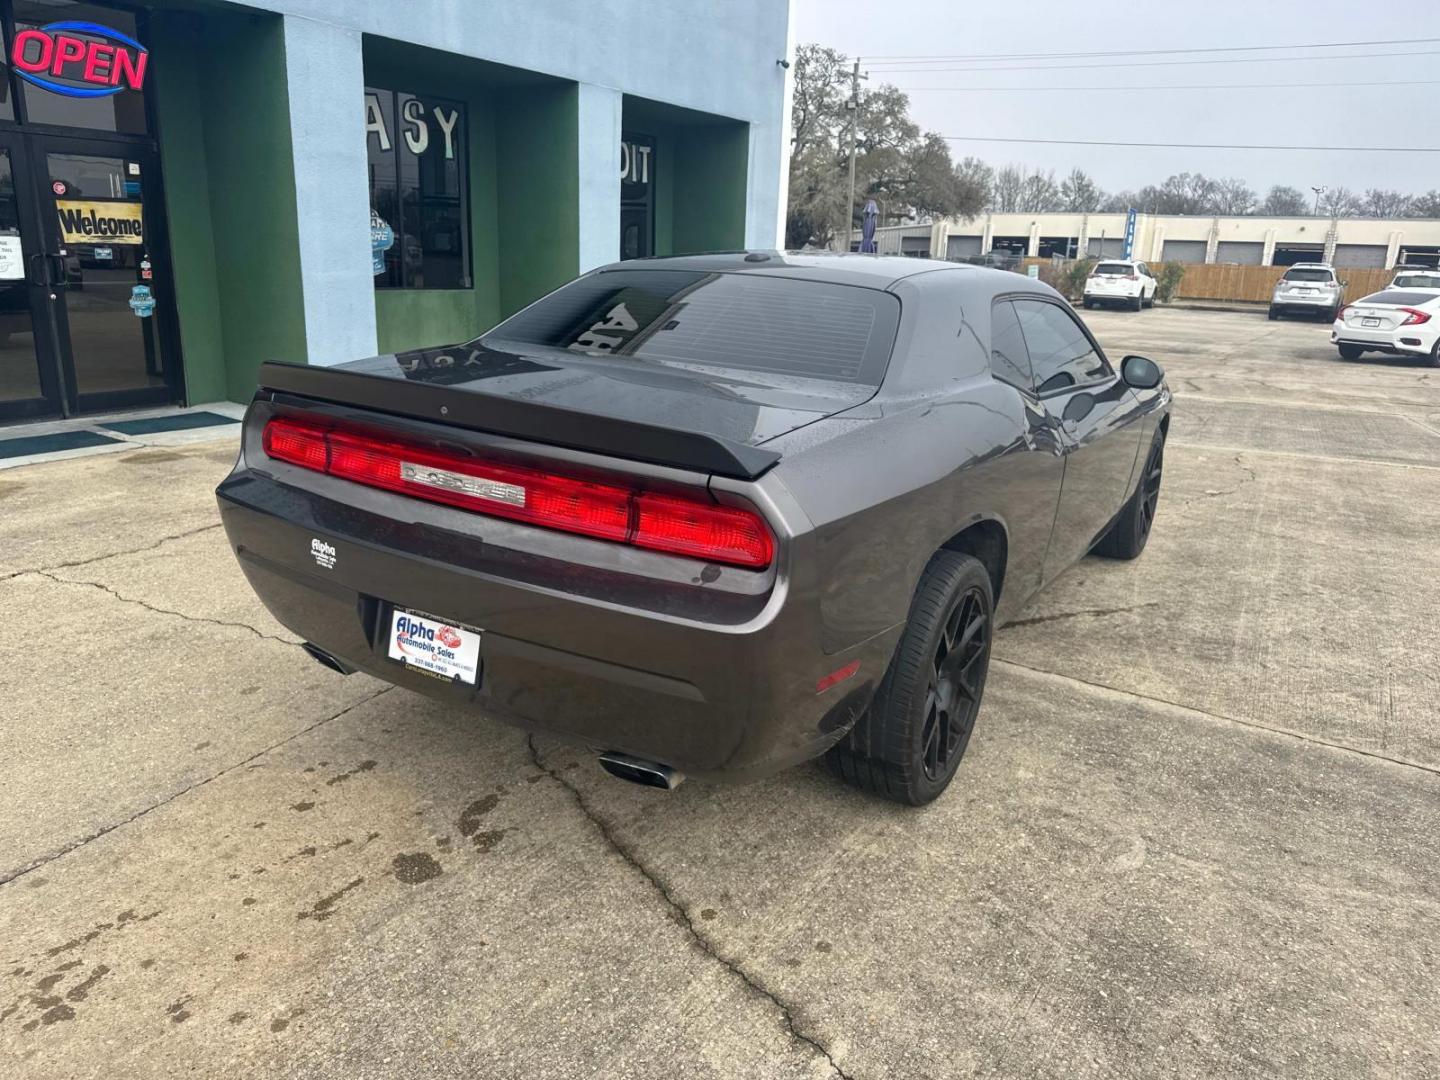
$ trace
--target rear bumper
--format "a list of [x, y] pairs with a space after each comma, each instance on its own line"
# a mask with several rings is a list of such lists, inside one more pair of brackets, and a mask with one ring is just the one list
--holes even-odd
[[1326, 296], [1308, 297], [1279, 296], [1272, 298], [1270, 306], [1273, 310], [1294, 313], [1315, 314], [1334, 310], [1341, 303], [1337, 298]]
[[1402, 327], [1391, 330], [1365, 331], [1352, 327], [1332, 327], [1331, 342], [1336, 345], [1351, 346], [1365, 350], [1396, 355], [1429, 355], [1434, 348], [1436, 341], [1440, 336], [1440, 329], [1422, 326]]
[[[756, 778], [818, 755], [841, 737], [867, 704], [890, 658], [900, 627], [837, 653], [824, 655], [814, 605], [779, 583], [765, 597], [699, 595], [703, 585], [648, 582], [606, 569], [563, 563], [475, 539], [294, 488], [242, 465], [217, 489], [222, 521], [243, 571], [265, 606], [287, 629], [356, 669], [402, 687], [530, 729], [561, 735], [597, 751], [618, 751], [671, 766], [693, 776], [732, 780]], [[387, 636], [393, 607], [415, 609], [483, 629], [479, 686], [443, 682], [387, 658]], [[816, 695], [817, 680], [855, 659], [862, 661], [857, 676]], [[335, 549], [327, 569], [310, 555], [315, 538]]]

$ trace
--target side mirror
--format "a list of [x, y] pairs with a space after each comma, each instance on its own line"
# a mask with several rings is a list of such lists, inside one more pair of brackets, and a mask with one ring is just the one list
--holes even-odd
[[1153, 361], [1140, 355], [1128, 355], [1122, 360], [1121, 377], [1126, 384], [1135, 389], [1147, 390], [1157, 388], [1164, 377], [1163, 369]]

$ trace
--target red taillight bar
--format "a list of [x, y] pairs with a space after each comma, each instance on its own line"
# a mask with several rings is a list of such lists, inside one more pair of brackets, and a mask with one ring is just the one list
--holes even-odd
[[755, 569], [768, 567], [774, 556], [774, 538], [759, 514], [753, 510], [716, 504], [704, 499], [646, 492], [627, 485], [591, 481], [528, 466], [486, 462], [364, 432], [275, 417], [265, 425], [261, 444], [269, 457], [340, 478], [479, 513], [668, 553]]
[[1428, 313], [1407, 307], [1399, 309], [1407, 314], [1401, 325], [1416, 325], [1425, 323], [1429, 321], [1431, 316]]

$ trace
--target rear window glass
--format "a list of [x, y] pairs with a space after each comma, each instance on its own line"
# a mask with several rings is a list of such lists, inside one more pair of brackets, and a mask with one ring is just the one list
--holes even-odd
[[540, 300], [482, 336], [492, 347], [541, 346], [595, 356], [622, 358], [679, 368], [694, 367], [809, 378], [877, 386], [883, 379], [899, 319], [899, 302], [895, 296], [875, 289], [758, 275], [626, 268], [583, 277]]
[[1096, 275], [1128, 275], [1135, 271], [1130, 265], [1121, 263], [1102, 263], [1098, 265], [1092, 273]]
[[1387, 290], [1366, 297], [1356, 303], [1363, 304], [1377, 304], [1401, 306], [1415, 306], [1430, 303], [1437, 299], [1432, 293], [1420, 293], [1395, 290]]
[[1392, 283], [1393, 288], [1409, 288], [1440, 289], [1440, 275], [1413, 274], [1409, 275], [1402, 274], [1397, 276]]
[[1290, 269], [1284, 275], [1283, 280], [1292, 281], [1315, 282], [1331, 282], [1333, 272], [1321, 269]]

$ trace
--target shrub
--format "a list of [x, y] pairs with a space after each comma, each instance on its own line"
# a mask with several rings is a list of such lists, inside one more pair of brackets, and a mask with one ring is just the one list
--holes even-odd
[[1074, 300], [1082, 296], [1085, 282], [1098, 261], [1089, 257], [1075, 260], [1067, 265], [1063, 273], [1060, 284], [1055, 285], [1068, 299]]
[[1167, 261], [1161, 265], [1157, 278], [1156, 299], [1164, 304], [1172, 301], [1185, 274], [1185, 265], [1177, 261]]

